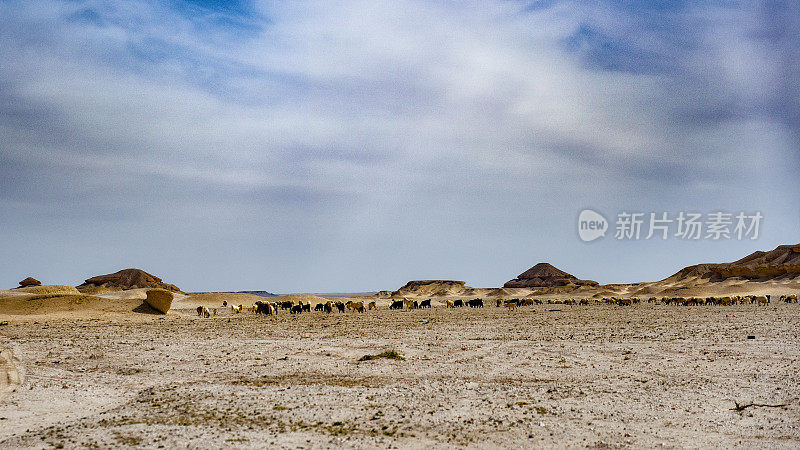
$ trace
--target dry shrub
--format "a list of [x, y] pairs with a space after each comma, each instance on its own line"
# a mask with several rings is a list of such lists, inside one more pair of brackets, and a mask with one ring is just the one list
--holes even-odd
[[375, 355], [365, 355], [361, 357], [358, 361], [366, 361], [384, 358], [384, 359], [405, 360], [405, 358], [394, 350], [386, 351], [382, 353]]

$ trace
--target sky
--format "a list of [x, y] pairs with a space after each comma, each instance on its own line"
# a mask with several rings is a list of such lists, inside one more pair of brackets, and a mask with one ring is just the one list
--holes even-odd
[[[581, 278], [607, 283], [660, 280], [693, 263], [732, 261], [752, 252], [800, 242], [800, 4], [794, 1], [557, 1], [274, 1], [0, 0], [0, 257], [0, 287], [12, 287], [29, 274], [47, 284], [79, 284], [88, 277], [138, 267], [188, 291], [263, 290], [282, 293], [393, 290], [414, 279], [457, 279], [477, 288], [498, 286], [542, 260]], [[620, 212], [666, 213], [673, 218], [683, 211], [762, 214], [758, 239], [615, 239], [614, 228]], [[605, 237], [588, 243], [579, 239], [577, 218], [584, 208], [602, 213], [611, 228]]]

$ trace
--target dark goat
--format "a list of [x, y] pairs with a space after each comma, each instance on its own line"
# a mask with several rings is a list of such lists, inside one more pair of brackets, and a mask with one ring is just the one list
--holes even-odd
[[477, 299], [469, 300], [467, 303], [468, 306], [472, 308], [482, 308], [484, 307], [483, 300], [479, 298]]

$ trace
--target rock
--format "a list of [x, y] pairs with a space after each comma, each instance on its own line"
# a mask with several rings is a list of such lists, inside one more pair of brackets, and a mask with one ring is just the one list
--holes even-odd
[[538, 263], [512, 280], [508, 281], [503, 285], [506, 288], [552, 287], [573, 285], [578, 286], [598, 286], [597, 282], [589, 280], [582, 280], [570, 274], [560, 270], [548, 263]]
[[20, 286], [20, 287], [39, 286], [41, 285], [41, 282], [31, 277], [27, 277], [27, 278], [19, 282]]
[[169, 311], [174, 297], [173, 293], [170, 291], [162, 289], [152, 289], [147, 291], [147, 297], [145, 301], [149, 306], [165, 314]]
[[177, 286], [162, 282], [162, 279], [141, 270], [132, 268], [121, 270], [112, 274], [96, 276], [88, 279], [81, 285], [77, 288], [95, 288], [102, 287], [122, 289], [123, 290], [141, 288], [147, 288], [164, 289], [173, 292], [183, 293]]
[[10, 349], [5, 349], [0, 346], [0, 402], [4, 401], [4, 398], [24, 383], [24, 370], [20, 367], [16, 367], [15, 360], [13, 353]]

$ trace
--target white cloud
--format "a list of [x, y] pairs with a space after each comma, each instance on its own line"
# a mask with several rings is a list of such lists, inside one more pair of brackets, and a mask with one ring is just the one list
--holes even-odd
[[[498, 283], [547, 255], [556, 241], [572, 252], [583, 250], [570, 228], [574, 214], [584, 207], [699, 207], [715, 203], [721, 208], [758, 204], [773, 187], [756, 180], [757, 190], [742, 188], [741, 178], [759, 180], [764, 171], [786, 171], [785, 156], [796, 149], [791, 129], [763, 112], [774, 98], [779, 56], [746, 32], [755, 12], [690, 7], [670, 17], [675, 27], [700, 27], [692, 47], [677, 48], [674, 71], [606, 71], [587, 60], [585, 48], [573, 50], [565, 43], [588, 24], [631, 48], [669, 53], [674, 38], [637, 24], [634, 13], [604, 4], [565, 2], [529, 12], [517, 2], [489, 1], [468, 5], [407, 0], [347, 2], [259, 2], [243, 27], [217, 25], [218, 11], [203, 17], [149, 2], [13, 2], [0, 5], [3, 63], [0, 67], [0, 96], [8, 100], [0, 116], [0, 127], [9, 138], [0, 149], [9, 171], [22, 167], [39, 181], [8, 181], [0, 205], [35, 202], [43, 213], [59, 214], [87, 199], [101, 210], [129, 200], [152, 211], [167, 207], [201, 221], [187, 236], [227, 236], [228, 247], [245, 253], [240, 283], [262, 272], [276, 273], [277, 290], [347, 289], [346, 274], [362, 271], [379, 286], [436, 271], [475, 276], [478, 284]], [[157, 227], [149, 215], [125, 219], [159, 232], [152, 245], [164, 246], [185, 230], [180, 226]], [[459, 245], [476, 251], [507, 246], [508, 266], [465, 256]], [[365, 267], [361, 261], [372, 253], [432, 255], [428, 263], [382, 260]], [[309, 285], [296, 272], [303, 264], [327, 274]], [[206, 290], [216, 281], [193, 277], [186, 268], [186, 281]], [[283, 263], [256, 256], [282, 249]], [[663, 272], [663, 265], [647, 271], [634, 261], [637, 276]], [[610, 270], [585, 276], [615, 281]], [[737, 112], [729, 118], [724, 108], [732, 101]], [[713, 200], [692, 197], [697, 192], [714, 195]], [[192, 254], [201, 250], [186, 246], [179, 250]]]

